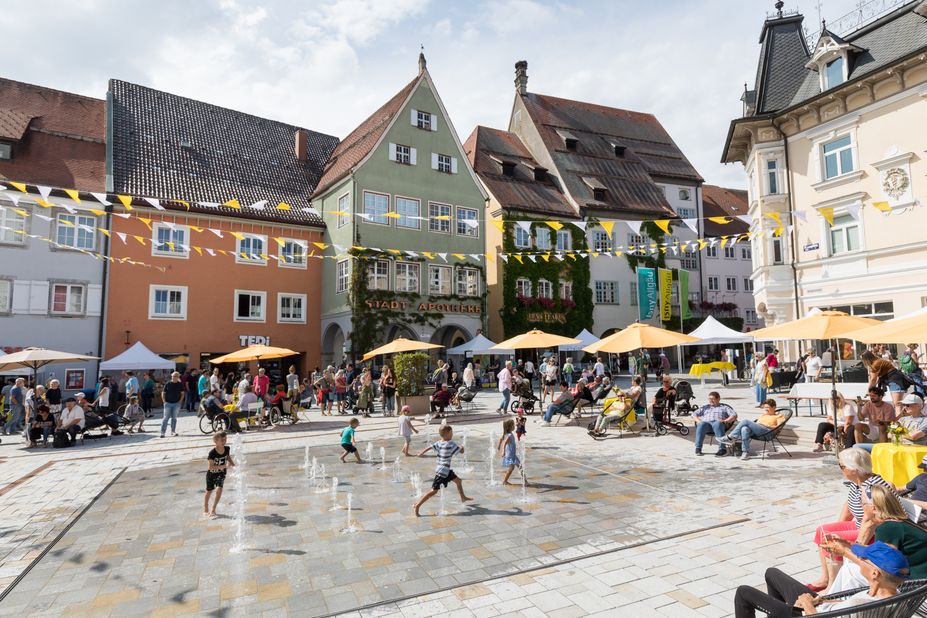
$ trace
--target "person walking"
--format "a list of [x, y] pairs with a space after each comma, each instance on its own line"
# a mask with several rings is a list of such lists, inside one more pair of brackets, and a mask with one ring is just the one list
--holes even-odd
[[498, 389], [502, 395], [502, 399], [500, 406], [496, 411], [500, 414], [505, 414], [508, 409], [512, 386], [512, 361], [506, 361], [504, 367], [497, 375]]
[[168, 425], [170, 421], [172, 435], [177, 437], [176, 427], [178, 414], [186, 396], [180, 373], [175, 370], [171, 375], [171, 380], [165, 385], [162, 393], [162, 397], [164, 401], [160, 437], [164, 439]]

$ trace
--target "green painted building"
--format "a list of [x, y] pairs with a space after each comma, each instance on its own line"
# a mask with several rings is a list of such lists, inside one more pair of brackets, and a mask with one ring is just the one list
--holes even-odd
[[484, 218], [487, 197], [475, 175], [426, 67], [424, 56], [420, 54], [418, 75], [350, 134], [335, 148], [312, 199], [312, 206], [322, 213], [327, 226], [326, 242], [337, 258], [324, 260], [322, 300], [322, 361], [327, 364], [360, 357], [367, 350], [400, 336], [427, 341], [450, 347], [467, 341], [484, 328], [485, 305]]

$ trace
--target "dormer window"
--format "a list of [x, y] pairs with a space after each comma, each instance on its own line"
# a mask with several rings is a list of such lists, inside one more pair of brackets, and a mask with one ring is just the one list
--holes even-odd
[[845, 81], [844, 72], [844, 64], [845, 64], [843, 56], [840, 56], [829, 62], [825, 65], [824, 88], [826, 90], [837, 86]]
[[573, 151], [577, 151], [578, 141], [574, 138], [565, 138], [565, 145], [568, 150]]
[[547, 180], [547, 169], [542, 167], [536, 167], [533, 169], [535, 181], [542, 182]]
[[513, 177], [515, 174], [515, 163], [511, 162], [501, 162], [502, 173], [504, 176]]
[[619, 158], [624, 158], [626, 151], [626, 147], [618, 144], [614, 144], [613, 147], [615, 156]]
[[607, 193], [607, 188], [598, 178], [592, 177], [583, 177], [583, 181], [592, 191], [593, 199], [600, 202], [605, 201]]
[[593, 196], [594, 200], [599, 201], [605, 201], [606, 194], [606, 190], [603, 188], [593, 188]]

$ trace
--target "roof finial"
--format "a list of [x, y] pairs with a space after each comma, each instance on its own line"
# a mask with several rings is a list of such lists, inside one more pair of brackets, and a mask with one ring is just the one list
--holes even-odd
[[419, 74], [424, 73], [427, 65], [424, 53], [424, 48], [423, 43], [420, 47], [420, 54], [418, 60]]
[[777, 11], [778, 17], [781, 18], [783, 17], [783, 11], [784, 3], [782, 0], [778, 0], [774, 5]]
[[826, 19], [822, 19], [821, 22], [821, 28], [822, 32], [826, 30]]

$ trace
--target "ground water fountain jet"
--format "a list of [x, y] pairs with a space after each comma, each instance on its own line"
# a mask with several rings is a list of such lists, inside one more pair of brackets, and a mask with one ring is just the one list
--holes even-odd
[[447, 516], [448, 514], [446, 508], [445, 491], [446, 487], [441, 487], [439, 491], [439, 510], [437, 515], [442, 516]]
[[380, 470], [387, 470], [388, 468], [385, 457], [385, 449], [384, 447], [380, 447], [380, 453], [381, 463]]
[[421, 476], [418, 472], [414, 472], [410, 474], [410, 482], [412, 486], [413, 491], [413, 495], [417, 500], [422, 496], [421, 485]]
[[490, 434], [488, 458], [489, 474], [488, 486], [495, 486], [500, 483], [495, 478], [495, 468], [496, 442], [495, 433], [493, 430]]
[[468, 433], [464, 433], [462, 442], [463, 450], [463, 465], [461, 469], [461, 473], [468, 473], [473, 471], [473, 466], [469, 463], [467, 447]]
[[306, 444], [304, 452], [304, 463], [302, 469], [309, 473], [310, 467], [310, 453], [309, 446]]
[[521, 461], [520, 471], [522, 478], [522, 492], [521, 503], [529, 503], [533, 501], [533, 498], [528, 495], [527, 490], [528, 481], [527, 480], [527, 473], [525, 465], [526, 453], [527, 448], [525, 439], [521, 443], [521, 452], [520, 463]]
[[402, 460], [402, 456], [400, 455], [395, 458], [393, 466], [393, 482], [402, 483], [403, 481], [403, 477], [401, 468]]
[[329, 510], [332, 511], [340, 510], [342, 508], [338, 501], [337, 497], [338, 489], [338, 478], [333, 475], [331, 483], [331, 491], [332, 505]]
[[352, 502], [353, 494], [349, 492], [347, 495], [347, 526], [343, 529], [341, 531], [342, 534], [347, 534], [357, 532], [358, 530], [354, 523], [352, 519]]
[[373, 443], [368, 441], [366, 445], [365, 454], [365, 460], [367, 461], [371, 461], [373, 456]]
[[326, 469], [325, 464], [321, 464], [318, 473], [316, 477], [316, 482], [315, 493], [320, 494], [324, 493], [328, 490], [326, 482]]
[[246, 471], [246, 456], [241, 434], [237, 433], [233, 439], [234, 464], [235, 508], [235, 543], [230, 549], [230, 553], [239, 553], [245, 550], [245, 537], [247, 492]]

